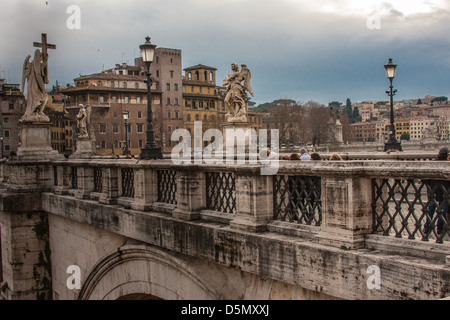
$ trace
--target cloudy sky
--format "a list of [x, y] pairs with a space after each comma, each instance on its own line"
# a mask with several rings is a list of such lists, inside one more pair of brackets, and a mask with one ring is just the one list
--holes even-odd
[[[61, 86], [72, 82], [76, 76], [101, 72], [103, 64], [108, 69], [121, 62], [133, 63], [140, 54], [139, 46], [148, 34], [159, 47], [182, 49], [183, 69], [200, 63], [217, 68], [218, 85], [230, 70], [230, 63], [247, 64], [252, 73], [252, 86], [256, 96], [251, 100], [258, 104], [284, 98], [305, 102], [311, 100], [326, 104], [331, 101], [345, 102], [348, 97], [353, 101], [388, 99], [385, 93], [389, 84], [383, 66], [391, 56], [398, 66], [394, 86], [398, 91], [396, 99], [418, 98], [427, 95], [450, 97], [450, 0], [394, 0], [386, 1], [358, 0], [219, 0], [67, 0], [2, 0], [0, 15], [0, 76], [13, 83], [20, 83], [23, 62], [26, 56], [34, 52], [33, 41], [40, 41], [41, 33], [47, 33], [48, 42], [56, 44], [57, 49], [49, 51], [50, 88], [57, 80]], [[73, 29], [75, 12], [70, 10], [74, 4], [80, 9], [79, 29]]]

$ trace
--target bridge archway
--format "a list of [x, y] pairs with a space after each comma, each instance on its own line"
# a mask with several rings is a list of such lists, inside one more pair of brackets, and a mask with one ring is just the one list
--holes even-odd
[[192, 269], [189, 264], [189, 257], [185, 257], [178, 254], [170, 253], [150, 246], [140, 245], [127, 245], [121, 247], [115, 252], [105, 257], [95, 265], [84, 282], [78, 297], [79, 300], [97, 300], [136, 299], [196, 300], [221, 299], [221, 295], [207, 285]]

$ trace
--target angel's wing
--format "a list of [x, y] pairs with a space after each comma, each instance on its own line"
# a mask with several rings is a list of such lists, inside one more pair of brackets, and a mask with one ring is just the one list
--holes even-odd
[[251, 85], [251, 73], [249, 69], [248, 69], [246, 65], [241, 65], [241, 72], [244, 78], [244, 87], [253, 97], [254, 95]]
[[31, 57], [31, 55], [28, 55], [25, 59], [23, 64], [22, 79], [22, 92], [24, 95], [25, 87], [25, 82], [31, 72], [31, 64], [29, 61]]

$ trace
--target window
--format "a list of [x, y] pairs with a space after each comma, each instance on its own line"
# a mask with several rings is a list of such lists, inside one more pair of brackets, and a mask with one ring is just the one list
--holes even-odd
[[170, 91], [170, 85], [168, 82], [166, 85], [166, 90], [169, 91]]
[[169, 124], [167, 128], [169, 129], [167, 129], [170, 134], [172, 131], [172, 126], [170, 125]]
[[134, 85], [135, 89], [139, 89], [139, 83], [137, 82], [136, 81]]
[[194, 86], [191, 86], [191, 93], [194, 93]]
[[113, 103], [117, 103], [117, 98], [118, 97], [114, 96], [113, 95], [112, 100]]
[[191, 121], [191, 119], [190, 114], [187, 114], [186, 121]]
[[142, 118], [142, 113], [143, 112], [139, 111], [137, 113], [137, 118], [140, 118], [138, 119]]
[[100, 96], [99, 98], [99, 102], [102, 103], [104, 103], [104, 96]]
[[141, 148], [143, 147], [143, 140], [138, 140], [138, 147]]
[[170, 105], [171, 103], [170, 98], [167, 98], [167, 105]]
[[138, 123], [136, 124], [137, 128], [137, 133], [143, 133], [143, 125], [142, 123]]
[[97, 84], [98, 86], [102, 86], [102, 82], [100, 81], [98, 81]]
[[101, 142], [101, 148], [104, 149], [106, 148], [106, 143], [103, 139]]
[[179, 112], [177, 111], [175, 111], [175, 119], [178, 119], [179, 115]]
[[113, 81], [110, 83], [110, 87], [113, 88], [115, 87], [115, 83]]
[[117, 134], [119, 132], [118, 125], [117, 123], [113, 123], [112, 126], [113, 133]]
[[105, 134], [106, 132], [106, 124], [100, 124], [99, 127], [99, 133], [101, 134]]
[[136, 100], [137, 98], [137, 104], [141, 104], [141, 97], [137, 97]]
[[174, 71], [170, 71], [170, 75], [172, 79], [174, 76]]
[[178, 84], [174, 84], [174, 90], [177, 91], [178, 91]]
[[4, 138], [9, 138], [10, 136], [10, 130], [6, 130], [8, 129], [4, 130]]
[[11, 102], [9, 104], [9, 110], [14, 110], [14, 104], [15, 103]]
[[178, 98], [175, 98], [175, 105], [179, 105], [178, 100]]
[[129, 102], [129, 97], [125, 97], [124, 102], [126, 104], [130, 103]]
[[9, 118], [7, 117], [5, 117], [3, 121], [5, 124], [8, 123], [9, 123]]
[[168, 119], [171, 119], [171, 112], [170, 111], [166, 114], [168, 114]]

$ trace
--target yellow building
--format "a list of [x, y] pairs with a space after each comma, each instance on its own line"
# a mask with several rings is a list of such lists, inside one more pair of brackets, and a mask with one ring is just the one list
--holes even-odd
[[[221, 124], [225, 119], [224, 97], [219, 91], [220, 87], [216, 86], [216, 68], [214, 68], [199, 64], [195, 66], [184, 69], [185, 73], [183, 80], [183, 127], [190, 132], [193, 146], [194, 132], [194, 121], [201, 121], [202, 127], [202, 135], [208, 129], [213, 128], [221, 130]], [[207, 146], [208, 142], [203, 142], [203, 146]]]
[[409, 136], [411, 136], [410, 125], [410, 119], [408, 118], [396, 118], [394, 122], [395, 128], [396, 132], [395, 130], [396, 139], [400, 141], [400, 137], [405, 133], [409, 134]]

